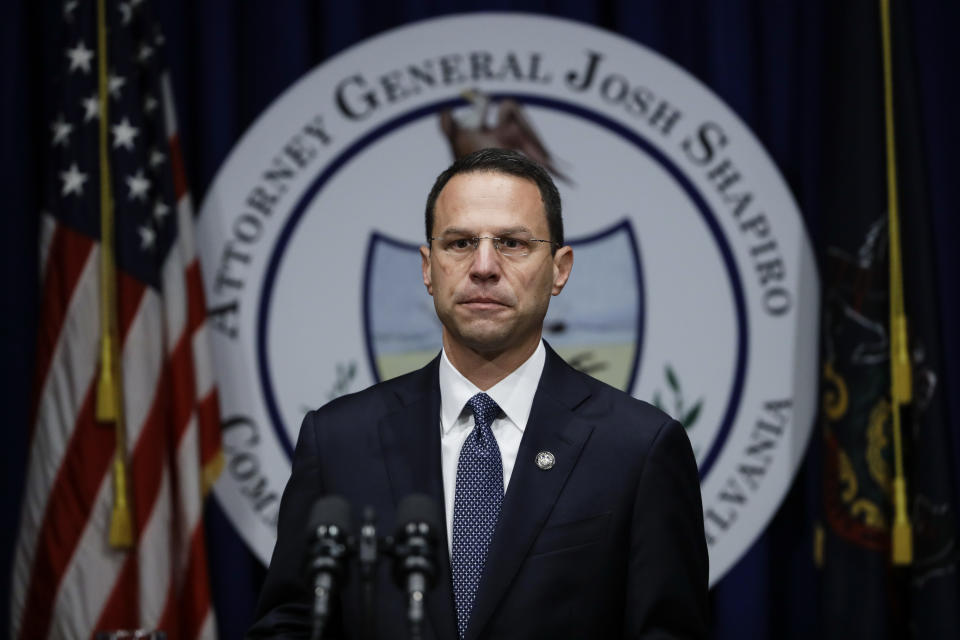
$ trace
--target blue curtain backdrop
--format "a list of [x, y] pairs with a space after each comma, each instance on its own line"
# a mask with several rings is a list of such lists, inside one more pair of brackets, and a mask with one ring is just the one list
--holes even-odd
[[[167, 36], [166, 54], [172, 71], [189, 185], [197, 206], [233, 145], [260, 112], [301, 75], [338, 52], [370, 36], [411, 21], [458, 12], [485, 10], [515, 10], [560, 16], [604, 27], [652, 48], [681, 65], [715, 91], [750, 126], [774, 158], [799, 203], [817, 250], [822, 251], [823, 229], [845, 223], [831, 208], [829, 218], [822, 204], [824, 142], [822, 134], [841, 108], [823, 82], [834, 68], [831, 56], [847, 45], [832, 2], [820, 0], [700, 0], [521, 0], [483, 3], [451, 0], [268, 1], [264, 0], [160, 0], [153, 4]], [[60, 1], [7, 0], [0, 11], [2, 74], [0, 167], [4, 182], [4, 215], [0, 216], [0, 244], [4, 294], [0, 336], [4, 422], [3, 509], [8, 515], [0, 537], [0, 638], [8, 633], [9, 577], [26, 457], [28, 408], [37, 312], [37, 230], [39, 187], [36, 146], [48, 143], [48, 124], [40, 121], [39, 101], [44, 56], [44, 24], [60, 12]], [[960, 488], [960, 343], [954, 330], [960, 325], [960, 258], [956, 249], [960, 195], [956, 156], [960, 143], [956, 67], [960, 60], [960, 7], [948, 0], [910, 4], [899, 15], [912, 37], [907, 56], [921, 116], [919, 139], [930, 204], [935, 274], [932, 288], [939, 303], [944, 386], [948, 423], [947, 439], [954, 489]], [[750, 551], [713, 591], [715, 638], [811, 638], [821, 632], [819, 575], [811, 559], [813, 530], [821, 505], [820, 437], [815, 433], [806, 462], [777, 516]], [[263, 570], [235, 534], [214, 499], [207, 508], [214, 596], [222, 638], [239, 638], [251, 621]], [[874, 0], [849, 3], [848, 9], [876, 9]]]

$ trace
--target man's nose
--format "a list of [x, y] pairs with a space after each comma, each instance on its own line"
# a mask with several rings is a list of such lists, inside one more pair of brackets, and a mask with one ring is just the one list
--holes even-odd
[[485, 279], [498, 278], [500, 273], [500, 257], [499, 253], [495, 247], [492, 239], [488, 238], [481, 238], [477, 247], [474, 253], [470, 272], [472, 277], [478, 279]]

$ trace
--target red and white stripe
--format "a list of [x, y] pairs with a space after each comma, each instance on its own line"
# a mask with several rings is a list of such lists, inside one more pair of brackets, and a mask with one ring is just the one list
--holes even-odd
[[99, 245], [45, 216], [40, 237], [43, 309], [38, 334], [37, 367], [28, 478], [14, 563], [11, 616], [12, 639], [87, 638], [102, 629], [151, 628], [166, 630], [168, 638], [214, 638], [216, 631], [210, 597], [202, 517], [205, 469], [215, 468], [220, 458], [218, 411], [204, 320], [205, 310], [200, 272], [194, 245], [192, 208], [186, 189], [168, 77], [163, 77], [164, 104], [177, 199], [178, 237], [162, 268], [162, 294], [118, 273], [118, 301], [128, 473], [128, 496], [134, 518], [134, 549], [123, 551], [109, 547], [108, 536], [114, 493], [112, 461], [116, 444], [114, 426], [95, 422], [94, 407], [99, 355], [100, 314]]

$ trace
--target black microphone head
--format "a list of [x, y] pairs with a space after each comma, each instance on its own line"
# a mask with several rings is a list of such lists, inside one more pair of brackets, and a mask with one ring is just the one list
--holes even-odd
[[319, 498], [311, 508], [308, 524], [308, 533], [309, 539], [304, 568], [309, 585], [314, 594], [313, 617], [313, 638], [321, 638], [331, 610], [331, 594], [336, 590], [342, 588], [346, 578], [345, 563], [349, 550], [349, 537], [352, 530], [352, 522], [350, 505], [343, 497], [332, 495]]
[[350, 535], [352, 531], [352, 524], [351, 509], [349, 503], [341, 496], [332, 495], [320, 498], [312, 507], [309, 520], [309, 530], [312, 537], [317, 535], [318, 529], [322, 526], [326, 526], [328, 530], [336, 526], [340, 535]]
[[412, 494], [403, 498], [398, 505], [396, 519], [394, 577], [397, 584], [406, 590], [410, 589], [412, 578], [419, 585], [418, 590], [433, 585], [436, 573], [436, 556], [441, 520], [437, 503], [433, 498], [424, 494]]
[[349, 538], [352, 531], [351, 509], [349, 503], [341, 496], [326, 496], [317, 500], [311, 509], [307, 532], [308, 538], [306, 560], [304, 568], [311, 580], [322, 574], [330, 579], [335, 576], [341, 576], [344, 572], [344, 562], [348, 552]]
[[404, 497], [400, 502], [397, 509], [396, 520], [397, 526], [396, 537], [401, 538], [411, 535], [407, 530], [408, 525], [415, 525], [417, 530], [413, 533], [435, 538], [441, 520], [437, 503], [432, 497], [425, 494], [411, 494]]

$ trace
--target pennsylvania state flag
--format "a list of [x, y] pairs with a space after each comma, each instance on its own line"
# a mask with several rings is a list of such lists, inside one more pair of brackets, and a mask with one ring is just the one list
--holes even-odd
[[891, 230], [888, 201], [888, 155], [885, 147], [883, 40], [881, 36], [881, 9], [877, 2], [836, 3], [829, 7], [824, 92], [824, 145], [822, 269], [824, 281], [823, 356], [823, 544], [821, 549], [823, 633], [827, 639], [960, 638], [956, 498], [953, 494], [943, 390], [939, 384], [942, 368], [928, 200], [922, 158], [922, 142], [908, 14], [901, 2], [891, 2], [890, 40], [895, 146], [902, 273], [912, 379], [912, 402], [902, 408], [903, 465], [912, 535], [912, 563], [896, 566], [892, 563], [891, 528], [894, 520], [893, 479], [896, 467], [891, 398], [890, 285], [898, 286], [890, 274]]

